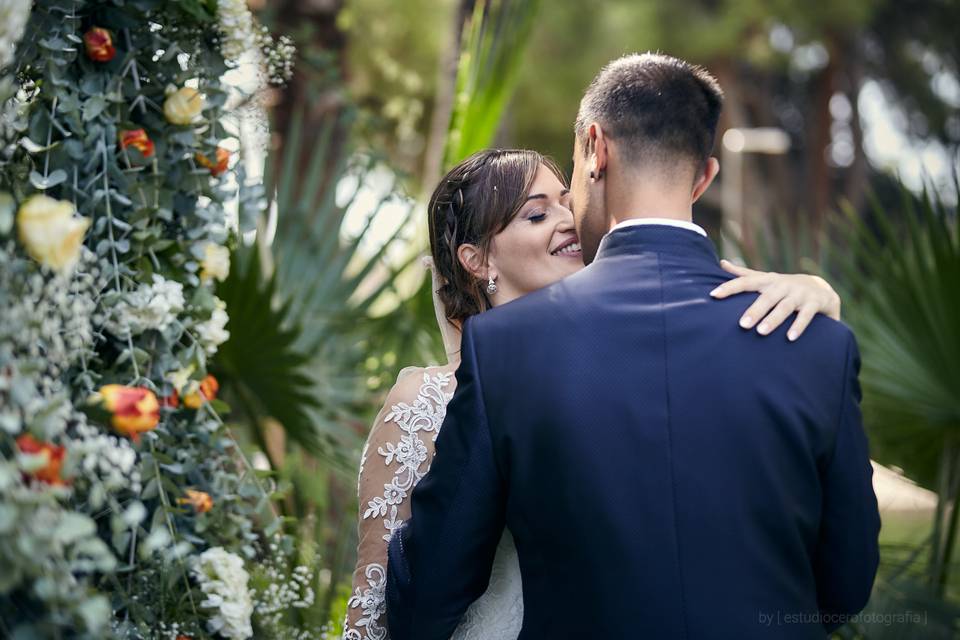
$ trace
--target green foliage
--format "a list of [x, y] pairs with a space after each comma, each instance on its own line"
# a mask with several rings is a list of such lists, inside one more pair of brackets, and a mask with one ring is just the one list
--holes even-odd
[[279, 420], [290, 438], [298, 444], [316, 453], [324, 452], [323, 444], [315, 425], [314, 412], [322, 406], [315, 392], [320, 383], [311, 379], [305, 368], [311, 359], [308, 354], [295, 347], [303, 329], [298, 325], [291, 325], [289, 317], [292, 300], [288, 298], [279, 304], [276, 274], [264, 279], [257, 246], [239, 248], [232, 254], [230, 275], [216, 290], [226, 304], [231, 321], [231, 338], [219, 349], [216, 367], [222, 381], [238, 399], [237, 405], [244, 411], [246, 420], [254, 422], [258, 434], [260, 417], [266, 415]]
[[444, 167], [449, 168], [472, 153], [490, 145], [498, 130], [505, 106], [512, 94], [521, 68], [521, 63], [539, 5], [536, 0], [477, 0], [472, 17], [465, 25], [458, 65], [453, 111], [444, 154]]
[[[241, 624], [266, 623], [251, 611], [258, 600], [246, 598], [244, 564], [275, 562], [271, 555], [280, 525], [269, 492], [239, 449], [221, 415], [230, 408], [218, 398], [206, 364], [225, 338], [226, 316], [211, 283], [225, 276], [227, 247], [237, 239], [228, 229], [224, 204], [238, 195], [227, 179], [200, 163], [200, 155], [211, 159], [225, 134], [221, 121], [229, 88], [220, 81], [227, 67], [218, 45], [222, 37], [215, 2], [140, 1], [119, 3], [41, 0], [22, 4], [30, 20], [16, 56], [16, 79], [3, 77], [0, 176], [0, 327], [0, 563], [0, 634], [4, 637], [139, 638], [212, 637], [211, 620], [226, 614], [195, 570], [198, 554], [218, 547], [234, 568], [228, 586], [239, 601], [232, 614]], [[169, 89], [194, 87], [206, 98], [193, 119], [173, 117], [164, 107]], [[83, 37], [93, 27], [107, 28], [116, 55], [99, 60], [86, 49]], [[46, 244], [72, 227], [81, 232], [52, 251]], [[138, 131], [141, 147], [122, 145], [123, 132]], [[136, 395], [128, 407], [121, 395]], [[57, 255], [73, 257], [60, 265]]]
[[936, 489], [936, 461], [947, 438], [960, 436], [960, 402], [955, 391], [960, 383], [960, 301], [954, 293], [960, 289], [960, 238], [955, 211], [950, 212], [943, 203], [924, 192], [919, 202], [904, 189], [901, 208], [889, 211], [875, 201], [870, 217], [864, 219], [848, 207], [842, 248], [835, 252], [841, 279], [850, 301], [845, 307], [845, 316], [856, 332], [863, 357], [861, 376], [872, 439], [879, 460], [905, 468], [908, 475], [927, 487]]
[[[413, 255], [396, 263], [392, 256], [403, 250], [413, 211], [410, 207], [394, 232], [374, 249], [368, 247], [371, 226], [394, 196], [373, 205], [360, 232], [348, 239], [342, 232], [343, 218], [376, 166], [372, 158], [357, 156], [351, 161], [334, 156], [328, 138], [336, 123], [331, 121], [311, 151], [308, 167], [301, 167], [303, 113], [296, 112], [282, 148], [265, 159], [266, 191], [270, 196], [262, 208], [278, 212], [276, 234], [270, 247], [262, 246], [262, 231], [257, 248], [238, 248], [234, 270], [218, 291], [228, 303], [232, 337], [221, 349], [221, 362], [227, 387], [241, 400], [238, 404], [252, 420], [254, 442], [263, 439], [256, 416], [267, 415], [278, 420], [291, 440], [352, 474], [359, 445], [358, 431], [350, 427], [369, 411], [369, 396], [363, 375], [365, 362], [373, 354], [392, 350], [408, 356], [412, 352], [395, 330], [375, 334], [370, 326], [411, 325], [405, 307], [394, 305], [391, 312], [373, 318], [373, 307], [387, 296], [396, 296], [396, 277], [412, 263]], [[260, 259], [260, 252], [268, 252], [276, 267], [270, 272]], [[337, 189], [346, 190], [352, 183], [353, 191], [338, 202]]]
[[355, 136], [372, 148], [389, 154], [390, 165], [413, 175], [419, 169], [424, 132], [428, 129], [437, 82], [437, 63], [452, 37], [450, 26], [456, 2], [449, 0], [406, 0], [401, 6], [392, 0], [347, 0], [337, 17], [337, 23], [349, 43], [362, 42], [364, 46], [347, 46], [345, 63], [349, 71], [346, 80], [351, 98], [359, 108], [359, 117], [354, 127]]

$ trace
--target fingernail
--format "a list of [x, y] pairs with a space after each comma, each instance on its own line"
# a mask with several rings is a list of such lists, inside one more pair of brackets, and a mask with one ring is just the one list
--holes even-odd
[[753, 325], [752, 319], [748, 316], [743, 316], [740, 320], [740, 326], [743, 328], [748, 329]]
[[795, 341], [798, 337], [796, 332], [794, 331], [790, 331], [787, 336], [789, 341]]
[[719, 290], [719, 287], [711, 291], [709, 295], [711, 296], [715, 296]]
[[757, 330], [760, 334], [765, 335], [769, 332], [769, 326], [765, 323], [761, 323], [757, 329]]

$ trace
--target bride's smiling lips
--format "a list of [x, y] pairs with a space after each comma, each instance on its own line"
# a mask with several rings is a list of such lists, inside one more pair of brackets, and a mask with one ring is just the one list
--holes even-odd
[[559, 257], [571, 257], [580, 258], [582, 255], [579, 238], [575, 235], [562, 242], [555, 248], [550, 251], [551, 255]]

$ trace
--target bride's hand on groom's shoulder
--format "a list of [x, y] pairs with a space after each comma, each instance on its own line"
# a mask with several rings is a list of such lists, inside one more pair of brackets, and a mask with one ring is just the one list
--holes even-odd
[[761, 335], [769, 335], [796, 311], [796, 317], [786, 334], [792, 342], [800, 337], [817, 313], [822, 313], [836, 320], [840, 319], [841, 299], [829, 283], [819, 276], [804, 274], [787, 274], [759, 271], [736, 265], [726, 260], [721, 260], [722, 268], [737, 277], [722, 284], [711, 292], [712, 297], [720, 299], [744, 292], [756, 292], [761, 293], [754, 302], [744, 313], [739, 322], [744, 329], [756, 328]]

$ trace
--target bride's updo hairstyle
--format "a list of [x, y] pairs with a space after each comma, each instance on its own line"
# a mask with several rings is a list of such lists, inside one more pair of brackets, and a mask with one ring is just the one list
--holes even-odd
[[437, 293], [446, 310], [447, 320], [460, 327], [466, 318], [488, 309], [492, 306], [486, 292], [487, 281], [479, 279], [463, 266], [458, 257], [458, 249], [465, 244], [477, 245], [485, 262], [493, 238], [506, 228], [525, 203], [540, 166], [546, 166], [566, 185], [566, 181], [556, 163], [534, 151], [489, 149], [475, 153], [459, 163], [443, 177], [431, 197], [428, 207], [429, 236], [434, 265], [441, 284]]

